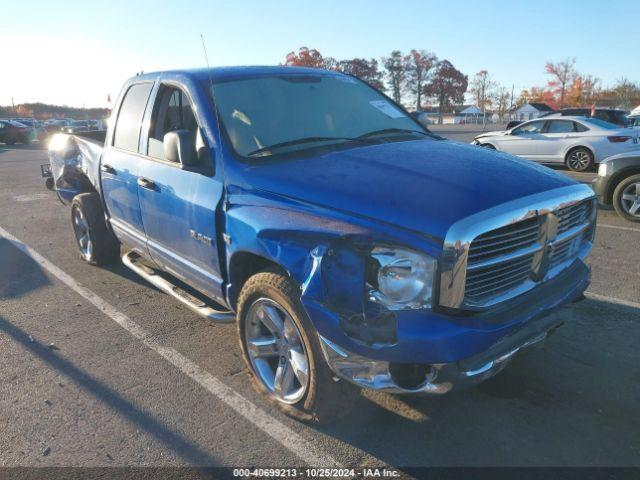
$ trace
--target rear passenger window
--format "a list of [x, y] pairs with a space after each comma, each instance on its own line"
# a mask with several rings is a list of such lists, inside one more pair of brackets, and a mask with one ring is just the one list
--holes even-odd
[[113, 146], [127, 151], [138, 152], [138, 146], [142, 121], [151, 89], [152, 89], [153, 83], [143, 83], [133, 85], [127, 90], [119, 112], [115, 128]]
[[163, 86], [157, 97], [154, 107], [149, 138], [148, 155], [155, 158], [164, 159], [164, 136], [171, 131], [182, 130], [187, 130], [193, 134], [193, 141], [196, 142], [196, 135], [198, 127], [192, 107], [188, 97], [184, 92], [179, 89], [167, 86]]
[[554, 120], [550, 122], [547, 133], [568, 133], [574, 131], [574, 122], [568, 121], [558, 120]]
[[574, 121], [575, 131], [578, 132], [584, 132], [589, 130], [587, 127], [579, 123], [575, 122]]

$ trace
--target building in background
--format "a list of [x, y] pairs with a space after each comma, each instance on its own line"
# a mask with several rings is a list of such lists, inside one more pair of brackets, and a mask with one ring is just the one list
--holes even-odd
[[526, 103], [519, 107], [515, 109], [512, 113], [512, 120], [525, 121], [537, 118], [544, 114], [549, 113], [555, 110], [545, 103], [535, 103]]

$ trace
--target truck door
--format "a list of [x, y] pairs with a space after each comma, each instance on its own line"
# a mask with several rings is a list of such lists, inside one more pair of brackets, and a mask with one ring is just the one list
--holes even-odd
[[221, 273], [218, 252], [218, 237], [216, 233], [216, 213], [220, 207], [223, 188], [221, 171], [213, 175], [213, 160], [210, 154], [198, 159], [198, 167], [169, 162], [164, 156], [164, 135], [174, 130], [187, 130], [192, 132], [197, 151], [202, 151], [203, 137], [188, 94], [182, 89], [169, 85], [160, 85], [154, 102], [148, 134], [147, 150], [140, 161], [139, 178], [139, 197], [148, 250], [154, 261], [167, 271], [214, 298], [223, 299]]
[[100, 162], [101, 174], [101, 185], [111, 225], [116, 235], [122, 243], [146, 256], [146, 243], [138, 195], [138, 188], [137, 181], [140, 158], [139, 154], [140, 128], [151, 90], [153, 86], [152, 82], [132, 84], [125, 93], [118, 112], [113, 137], [110, 145], [106, 145]]

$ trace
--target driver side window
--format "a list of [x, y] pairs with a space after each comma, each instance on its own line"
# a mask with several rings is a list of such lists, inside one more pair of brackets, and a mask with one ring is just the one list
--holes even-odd
[[519, 127], [514, 130], [513, 133], [515, 135], [530, 133], [540, 133], [543, 129], [545, 123], [544, 119], [539, 121], [535, 121]]
[[147, 154], [151, 157], [164, 160], [164, 137], [167, 133], [178, 130], [187, 130], [193, 134], [193, 141], [196, 142], [196, 136], [198, 129], [197, 122], [187, 95], [179, 89], [167, 86], [162, 86], [155, 103], [152, 117]]

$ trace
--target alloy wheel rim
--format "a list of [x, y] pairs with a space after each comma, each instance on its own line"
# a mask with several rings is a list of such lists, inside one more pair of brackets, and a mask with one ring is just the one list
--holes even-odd
[[278, 401], [288, 404], [294, 404], [301, 400], [307, 391], [309, 380], [309, 365], [308, 356], [299, 330], [292, 318], [279, 304], [269, 298], [260, 298], [252, 304], [245, 318], [245, 343], [249, 358], [254, 371], [262, 383]]
[[91, 257], [93, 250], [93, 245], [89, 233], [89, 226], [81, 210], [76, 207], [73, 211], [73, 226], [76, 238], [81, 254], [85, 259], [89, 259]]
[[590, 159], [588, 153], [582, 150], [579, 150], [572, 153], [569, 159], [569, 163], [571, 167], [577, 170], [583, 170], [588, 167]]
[[636, 217], [640, 217], [640, 182], [636, 183], [633, 183], [629, 185], [623, 190], [621, 198], [621, 202], [623, 210], [630, 215]]

